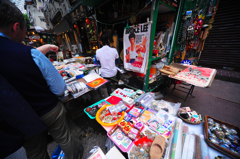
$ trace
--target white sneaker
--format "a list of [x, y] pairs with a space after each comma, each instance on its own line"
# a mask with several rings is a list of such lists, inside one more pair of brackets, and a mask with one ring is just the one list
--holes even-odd
[[118, 85], [123, 85], [125, 83], [121, 80], [119, 80], [118, 83]]

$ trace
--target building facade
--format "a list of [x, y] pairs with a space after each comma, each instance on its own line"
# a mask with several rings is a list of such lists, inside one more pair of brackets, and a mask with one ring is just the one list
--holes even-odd
[[25, 3], [25, 0], [9, 0], [16, 5], [20, 10], [22, 13], [26, 14], [27, 13], [24, 7]]
[[26, 0], [26, 11], [29, 18], [30, 22], [32, 26], [39, 26], [47, 30], [48, 29], [49, 29], [48, 25], [46, 24], [46, 20], [44, 15], [42, 11], [42, 6], [43, 8], [42, 1], [40, 0]]

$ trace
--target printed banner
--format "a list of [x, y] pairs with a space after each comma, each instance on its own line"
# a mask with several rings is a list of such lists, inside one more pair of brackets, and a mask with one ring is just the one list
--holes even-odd
[[185, 65], [189, 68], [187, 68], [177, 74], [178, 75], [173, 76], [169, 76], [171, 77], [180, 80], [182, 80], [188, 83], [201, 87], [206, 87], [210, 86], [212, 81], [214, 78], [216, 74], [216, 70], [214, 69], [207, 68], [194, 66], [192, 65]]
[[148, 60], [149, 50], [150, 39], [151, 27], [151, 23], [143, 23], [136, 27], [132, 27], [124, 29], [124, 36], [123, 34], [124, 40], [124, 67], [127, 71], [128, 70], [145, 74], [146, 72], [146, 68]]

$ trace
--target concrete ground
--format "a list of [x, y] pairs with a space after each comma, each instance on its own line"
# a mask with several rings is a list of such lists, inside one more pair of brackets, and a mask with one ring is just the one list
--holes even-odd
[[[217, 80], [214, 80], [212, 86], [209, 88], [205, 88], [195, 87], [193, 94], [194, 98], [189, 96], [186, 102], [186, 106], [188, 106], [200, 113], [204, 116], [204, 115], [208, 115], [240, 127], [240, 84]], [[100, 147], [105, 154], [107, 152], [105, 144], [107, 138], [106, 131], [98, 124], [96, 120], [89, 118], [83, 111], [84, 108], [100, 100], [100, 96], [97, 91], [93, 91], [89, 93], [92, 99], [86, 101], [82, 98], [77, 99], [64, 104], [68, 112], [68, 121], [72, 135], [79, 139], [79, 141], [84, 145], [84, 150], [83, 159], [86, 159], [88, 152], [96, 145]], [[167, 94], [164, 99], [171, 102], [181, 102], [183, 107], [183, 100], [179, 98], [174, 96], [175, 95], [183, 98], [187, 95], [177, 90], [173, 91], [173, 95], [169, 93], [171, 93], [172, 85], [167, 92]], [[57, 145], [54, 141], [48, 144], [48, 152], [50, 156], [57, 146]], [[107, 97], [106, 89], [107, 88], [103, 87], [103, 92], [105, 97]], [[182, 89], [178, 84], [176, 88]]]

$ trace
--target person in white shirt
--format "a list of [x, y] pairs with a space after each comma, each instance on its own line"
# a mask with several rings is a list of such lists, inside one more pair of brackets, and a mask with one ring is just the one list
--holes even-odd
[[[106, 33], [103, 33], [100, 38], [100, 42], [103, 47], [97, 50], [96, 53], [96, 57], [100, 62], [101, 67], [100, 72], [101, 70], [101, 76], [111, 81], [111, 78], [117, 75], [117, 79], [119, 80], [119, 84], [123, 84], [123, 81], [120, 80], [120, 73], [119, 73], [115, 64], [115, 60], [119, 58], [119, 56], [117, 50], [114, 48], [109, 47], [109, 41], [108, 37]], [[107, 86], [107, 89], [109, 96], [112, 92], [111, 87], [111, 83], [109, 82], [105, 85]]]

